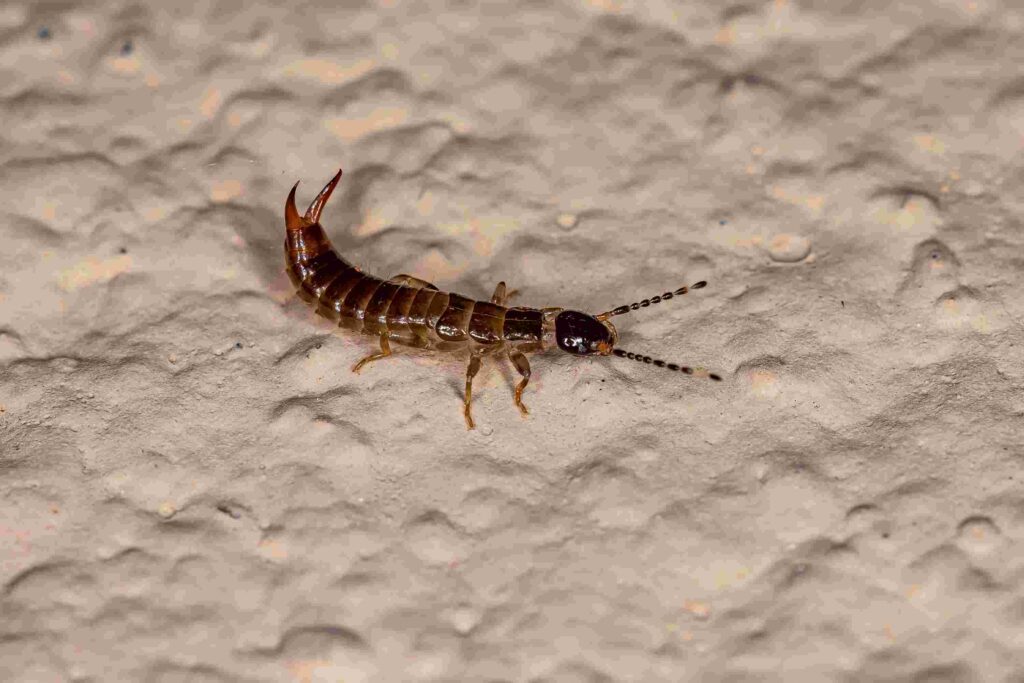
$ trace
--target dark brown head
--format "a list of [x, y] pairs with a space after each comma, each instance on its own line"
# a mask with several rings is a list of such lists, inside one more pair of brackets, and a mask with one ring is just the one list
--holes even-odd
[[562, 350], [575, 355], [610, 354], [617, 340], [617, 333], [613, 325], [606, 321], [602, 322], [592, 315], [572, 310], [566, 310], [559, 313], [555, 320], [555, 335], [557, 344]]

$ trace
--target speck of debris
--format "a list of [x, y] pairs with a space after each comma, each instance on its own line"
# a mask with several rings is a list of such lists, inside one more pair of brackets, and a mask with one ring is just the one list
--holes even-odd
[[845, 307], [845, 301], [843, 300], [841, 300], [841, 305], [844, 309]]
[[126, 40], [122, 45], [120, 51], [121, 55], [125, 56], [131, 54], [133, 50], [133, 44], [131, 40]]
[[51, 32], [49, 28], [44, 26], [39, 28], [37, 33], [37, 37], [41, 40], [47, 40], [51, 38]]
[[726, 220], [722, 219], [723, 220], [719, 220], [719, 225], [724, 225], [728, 222]]
[[238, 519], [242, 516], [239, 512], [227, 504], [221, 503], [216, 506], [217, 510], [222, 513], [229, 516], [234, 519]]
[[557, 218], [557, 222], [559, 226], [566, 230], [572, 230], [577, 224], [579, 219], [577, 215], [572, 213], [562, 213]]
[[242, 349], [243, 347], [242, 343], [240, 342], [236, 342], [235, 344], [235, 348], [238, 349]]
[[771, 239], [768, 246], [769, 257], [774, 261], [785, 263], [796, 263], [806, 259], [812, 249], [810, 240], [800, 235], [785, 233], [780, 233]]
[[127, 252], [127, 251], [126, 247], [120, 247], [118, 251], [119, 251], [120, 254], [126, 254]]
[[322, 348], [322, 343], [317, 343], [315, 348], [319, 349]]

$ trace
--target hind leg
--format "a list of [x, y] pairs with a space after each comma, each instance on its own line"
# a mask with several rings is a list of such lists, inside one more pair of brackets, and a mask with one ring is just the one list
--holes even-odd
[[387, 333], [380, 334], [380, 345], [381, 351], [367, 356], [362, 359], [353, 366], [352, 371], [358, 374], [364, 365], [370, 362], [393, 355], [392, 353]]
[[507, 290], [505, 281], [501, 281], [497, 285], [491, 298], [490, 302], [495, 304], [504, 306], [509, 299], [517, 294], [519, 290]]
[[405, 274], [400, 274], [394, 276], [387, 281], [390, 283], [395, 284], [406, 285], [411, 287], [437, 290], [438, 288], [431, 283], [411, 275]]

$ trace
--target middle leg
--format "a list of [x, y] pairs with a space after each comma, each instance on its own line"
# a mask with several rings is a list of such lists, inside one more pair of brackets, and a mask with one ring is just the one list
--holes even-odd
[[529, 412], [527, 408], [522, 402], [522, 394], [531, 376], [531, 370], [529, 362], [526, 356], [520, 350], [513, 347], [508, 347], [508, 357], [515, 367], [523, 379], [518, 383], [514, 393], [514, 402], [525, 418]]

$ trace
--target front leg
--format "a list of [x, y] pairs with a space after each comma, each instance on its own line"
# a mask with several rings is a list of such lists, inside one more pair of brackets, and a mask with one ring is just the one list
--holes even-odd
[[471, 414], [472, 382], [480, 367], [483, 350], [472, 349], [467, 369], [464, 402], [464, 415], [468, 429], [472, 431], [475, 427]]

